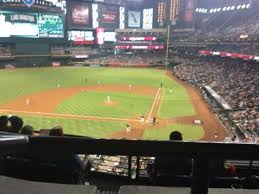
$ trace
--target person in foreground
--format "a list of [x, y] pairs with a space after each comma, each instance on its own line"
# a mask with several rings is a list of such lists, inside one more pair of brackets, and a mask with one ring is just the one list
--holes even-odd
[[[167, 181], [167, 177], [175, 177], [179, 175], [190, 175], [192, 171], [192, 161], [191, 157], [188, 156], [180, 153], [175, 153], [177, 154], [161, 156], [155, 158], [154, 164], [150, 165], [149, 164], [148, 170], [152, 181], [155, 181], [161, 178], [165, 177]], [[169, 139], [171, 141], [181, 141], [183, 140], [182, 135], [179, 131], [174, 131], [170, 134]]]

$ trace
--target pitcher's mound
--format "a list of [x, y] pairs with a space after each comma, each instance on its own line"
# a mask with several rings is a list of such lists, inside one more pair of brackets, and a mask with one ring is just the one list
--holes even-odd
[[117, 104], [117, 102], [113, 101], [105, 101], [102, 103], [106, 106], [116, 106]]

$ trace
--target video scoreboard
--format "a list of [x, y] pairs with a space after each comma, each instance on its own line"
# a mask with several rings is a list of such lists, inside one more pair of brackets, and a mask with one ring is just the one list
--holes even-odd
[[10, 38], [14, 37], [33, 38], [64, 38], [64, 23], [63, 16], [59, 15], [38, 13], [27, 13], [10, 11], [0, 11], [0, 38]]

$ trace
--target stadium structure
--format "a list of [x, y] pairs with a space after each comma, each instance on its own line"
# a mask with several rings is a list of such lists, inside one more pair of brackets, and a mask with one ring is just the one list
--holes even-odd
[[255, 0], [63, 0], [0, 0], [0, 186], [0, 192], [13, 194], [22, 193], [90, 193], [125, 194], [130, 193], [223, 194], [249, 193], [254, 194], [259, 192], [259, 14], [259, 2]]

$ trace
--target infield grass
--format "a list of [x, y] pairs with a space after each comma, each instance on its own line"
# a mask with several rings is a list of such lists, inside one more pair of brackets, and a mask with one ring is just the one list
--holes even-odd
[[[147, 115], [149, 111], [153, 101], [153, 97], [146, 95], [141, 95], [125, 93], [107, 92], [90, 92], [84, 91], [86, 92], [81, 92], [77, 95], [71, 98], [66, 100], [60, 104], [56, 111], [57, 113], [68, 114], [80, 115], [91, 116], [103, 117], [116, 118], [139, 118], [141, 114]], [[111, 103], [104, 103], [109, 95]]]

